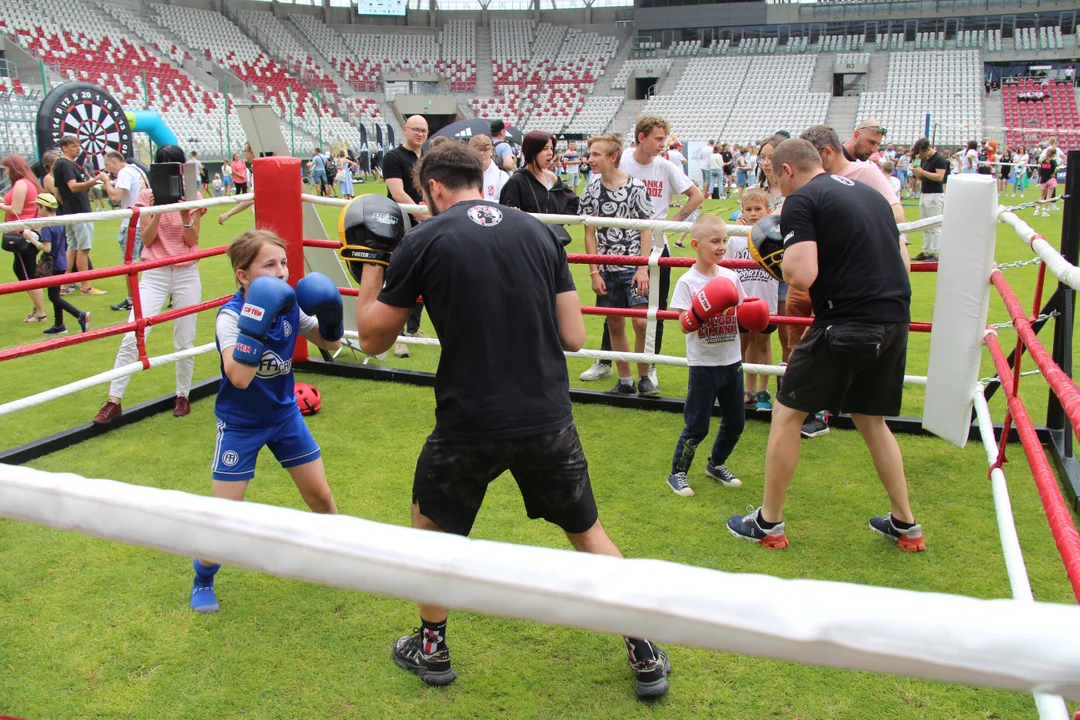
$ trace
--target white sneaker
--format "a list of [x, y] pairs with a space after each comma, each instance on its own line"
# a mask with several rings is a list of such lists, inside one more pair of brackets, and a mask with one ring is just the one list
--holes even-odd
[[596, 362], [580, 375], [580, 381], [589, 382], [612, 376], [612, 367], [597, 360]]
[[422, 329], [418, 329], [415, 333], [406, 332], [404, 333], [407, 337], [422, 338], [426, 338], [430, 337], [424, 333]]
[[654, 386], [658, 389], [659, 387], [657, 377], [657, 371], [655, 365], [650, 365], [648, 376]]
[[404, 343], [396, 343], [394, 346], [394, 353], [395, 357], [400, 358], [407, 358], [410, 356], [408, 348]]

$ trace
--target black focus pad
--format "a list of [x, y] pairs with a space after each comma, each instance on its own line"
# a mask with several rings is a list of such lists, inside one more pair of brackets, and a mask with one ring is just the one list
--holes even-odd
[[355, 280], [360, 283], [363, 264], [375, 264], [385, 266], [389, 264], [392, 254], [411, 225], [410, 220], [397, 203], [389, 198], [375, 195], [362, 195], [351, 201], [340, 213], [338, 225], [339, 241], [343, 244], [339, 254], [346, 262]]
[[773, 214], [760, 219], [752, 228], [748, 238], [748, 249], [752, 256], [759, 266], [779, 281], [783, 282], [782, 263], [784, 252], [784, 247], [779, 215]]

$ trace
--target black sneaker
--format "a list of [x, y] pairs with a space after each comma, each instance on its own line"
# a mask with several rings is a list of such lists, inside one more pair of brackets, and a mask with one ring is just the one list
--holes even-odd
[[394, 644], [392, 648], [392, 656], [395, 663], [400, 667], [419, 676], [426, 684], [439, 686], [448, 685], [456, 679], [456, 674], [451, 666], [449, 649], [444, 649], [431, 654], [423, 654], [422, 649], [422, 630], [418, 628], [413, 634], [400, 637]]
[[931, 255], [925, 251], [920, 253], [910, 260], [917, 261], [928, 261]]
[[827, 414], [822, 412], [815, 415], [803, 422], [801, 429], [801, 436], [804, 438], [812, 438], [822, 436], [829, 433], [829, 427], [827, 421]]
[[631, 659], [631, 668], [635, 674], [636, 686], [636, 693], [639, 698], [651, 698], [661, 696], [669, 690], [669, 683], [667, 678], [671, 671], [671, 664], [665, 652], [656, 645], [652, 645], [655, 657], [635, 661]]
[[117, 311], [130, 311], [132, 308], [132, 303], [130, 298], [126, 298], [118, 303], [110, 306], [112, 310]]
[[608, 393], [615, 395], [625, 395], [629, 396], [637, 394], [635, 386], [632, 382], [628, 384], [620, 382]]
[[645, 397], [656, 397], [660, 396], [660, 390], [657, 384], [648, 376], [644, 376], [639, 379], [638, 384], [638, 393]]

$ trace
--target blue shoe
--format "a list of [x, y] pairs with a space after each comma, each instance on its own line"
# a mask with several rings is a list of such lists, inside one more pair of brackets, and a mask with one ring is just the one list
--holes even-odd
[[82, 332], [89, 330], [90, 325], [91, 313], [88, 311], [80, 313], [78, 317], [78, 322], [80, 326]]
[[755, 397], [756, 403], [756, 409], [760, 411], [771, 411], [773, 406], [772, 407], [771, 396], [767, 390], [763, 390], [758, 392]]
[[61, 324], [62, 325], [55, 325], [44, 330], [42, 334], [49, 335], [55, 335], [68, 333], [65, 325]]
[[781, 549], [786, 547], [790, 544], [784, 532], [786, 525], [782, 522], [778, 523], [772, 528], [767, 530], [762, 528], [758, 523], [760, 508], [755, 509], [748, 505], [748, 515], [732, 515], [727, 521], [727, 527], [734, 536], [751, 542], [757, 543], [764, 547], [771, 549]]
[[735, 476], [727, 469], [725, 465], [714, 465], [710, 459], [706, 466], [706, 474], [719, 482], [726, 487], [733, 488], [737, 488], [742, 486], [741, 480]]
[[689, 485], [687, 481], [685, 472], [671, 473], [666, 482], [670, 489], [676, 494], [683, 497], [693, 497], [695, 494], [693, 490]]
[[195, 571], [190, 604], [192, 609], [201, 613], [217, 613], [220, 609], [214, 589], [214, 580], [216, 573], [220, 568], [220, 564], [212, 566], [204, 566], [195, 558], [193, 565]]

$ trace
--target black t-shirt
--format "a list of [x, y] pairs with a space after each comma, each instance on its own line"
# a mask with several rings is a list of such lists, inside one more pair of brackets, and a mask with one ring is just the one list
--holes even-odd
[[479, 200], [462, 201], [409, 231], [393, 255], [378, 301], [394, 307], [412, 308], [421, 295], [442, 345], [435, 385], [437, 430], [446, 437], [465, 440], [489, 440], [531, 436], [560, 429], [572, 420], [567, 367], [558, 331], [556, 295], [576, 289], [562, 247], [543, 224], [522, 211]]
[[992, 174], [993, 170], [989, 164], [989, 153], [986, 148], [981, 148], [976, 155], [979, 163], [977, 166], [977, 173], [988, 175]]
[[728, 151], [723, 151], [720, 153], [723, 163], [723, 170], [725, 174], [731, 174], [734, 172], [733, 157], [732, 153]]
[[1055, 175], [1058, 164], [1056, 160], [1043, 160], [1039, 165], [1039, 184], [1049, 182]]
[[921, 181], [921, 192], [933, 194], [938, 193], [943, 193], [945, 185], [951, 168], [948, 160], [942, 153], [935, 151], [930, 158], [922, 161], [921, 167], [924, 172], [935, 172], [939, 170], [945, 170], [945, 174], [942, 181], [938, 182], [927, 178], [924, 176]]
[[885, 323], [910, 322], [910, 285], [899, 248], [899, 234], [889, 202], [872, 186], [822, 172], [785, 199], [781, 212], [781, 228], [786, 249], [804, 240], [817, 243], [818, 274], [809, 291], [815, 316], [813, 326], [820, 327], [835, 323], [852, 321]]
[[[384, 180], [395, 178], [402, 180], [404, 192], [418, 205], [422, 200], [422, 196], [419, 190], [414, 185], [412, 175], [413, 169], [419, 158], [416, 154], [401, 145], [386, 153], [382, 160], [381, 166]], [[388, 197], [393, 198], [388, 190]]]
[[58, 211], [58, 215], [66, 215], [91, 212], [91, 207], [88, 190], [73, 193], [68, 187], [68, 181], [73, 180], [81, 183], [89, 178], [80, 166], [65, 157], [61, 157], [55, 163], [53, 169], [53, 177], [59, 196], [60, 207]]

